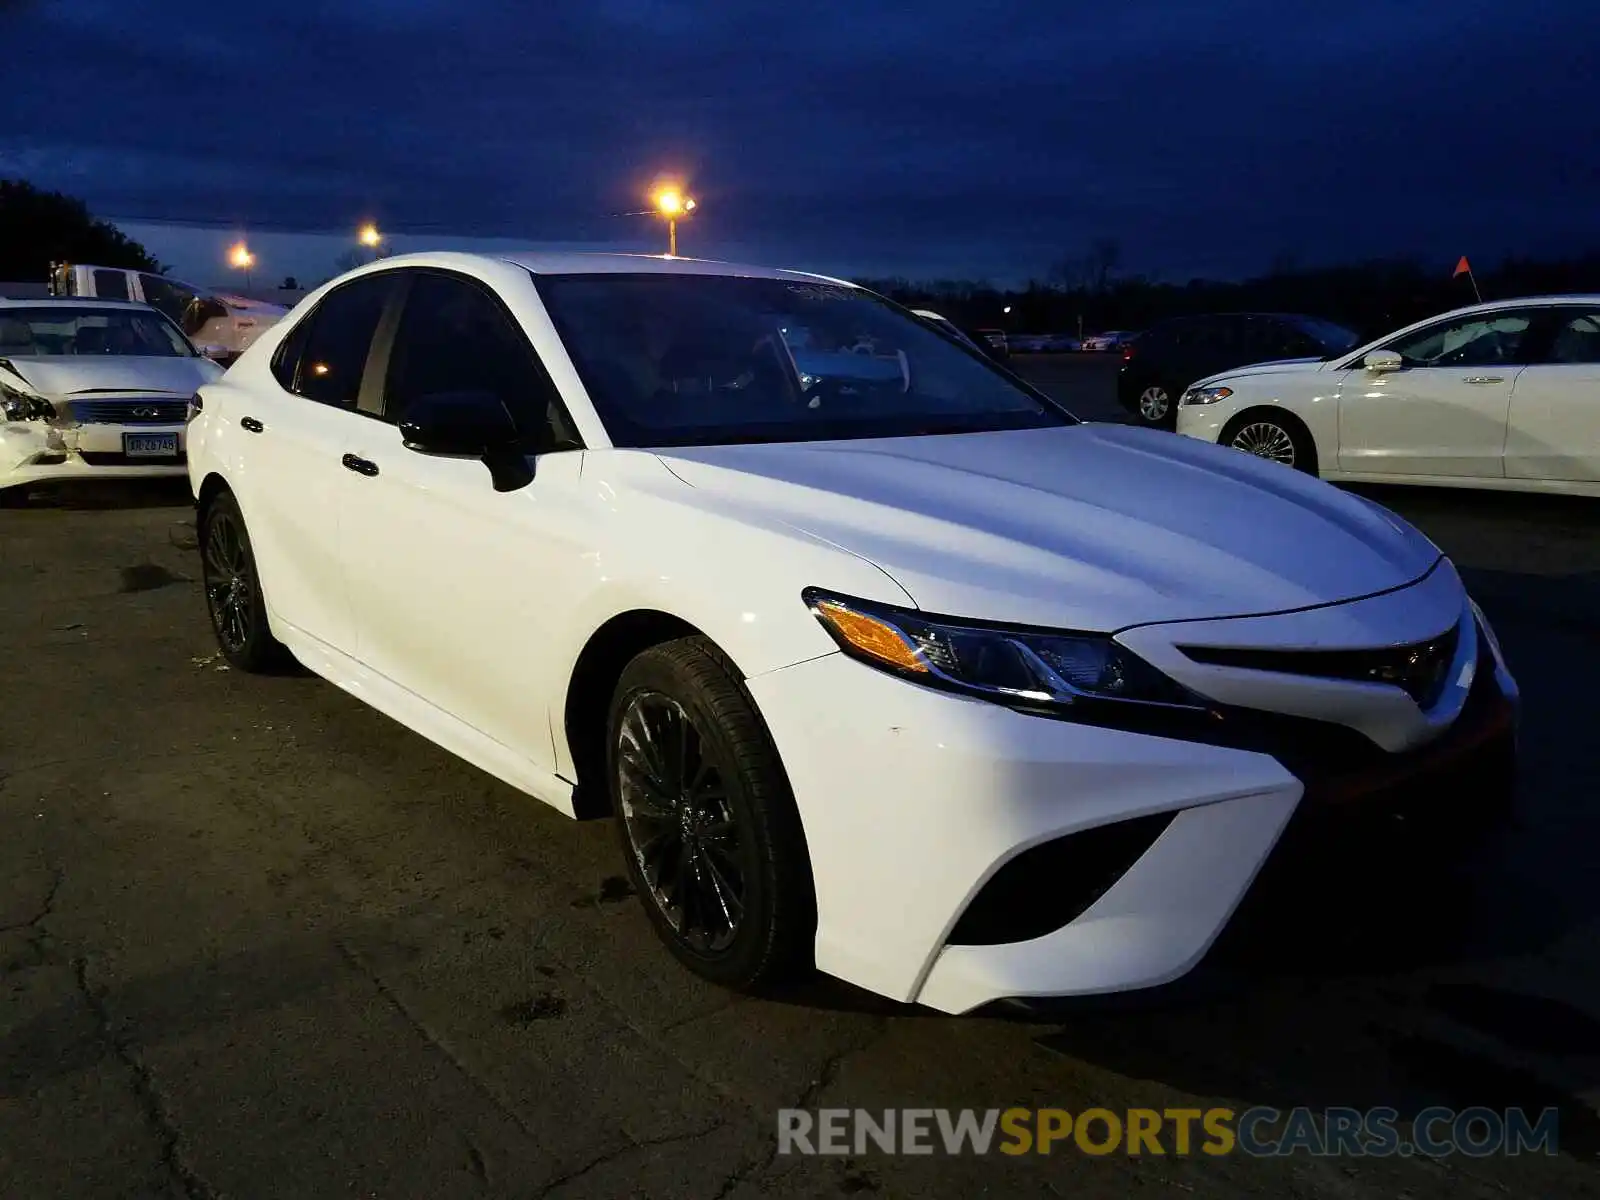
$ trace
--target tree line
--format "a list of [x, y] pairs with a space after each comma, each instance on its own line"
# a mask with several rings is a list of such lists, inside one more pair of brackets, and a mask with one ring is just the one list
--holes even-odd
[[[1174, 316], [1243, 311], [1299, 313], [1336, 321], [1368, 339], [1444, 311], [1477, 302], [1471, 277], [1451, 275], [1455, 264], [1410, 259], [1384, 259], [1329, 267], [1301, 268], [1285, 264], [1255, 278], [1238, 281], [1198, 279], [1178, 283], [1115, 275], [1117, 257], [1111, 246], [1101, 246], [1084, 259], [1058, 265], [1050, 278], [1007, 290], [982, 281], [942, 279], [923, 282], [896, 278], [860, 282], [902, 304], [934, 310], [969, 328], [1002, 329], [1016, 333], [1079, 333], [1113, 330], [1137, 331]], [[1485, 301], [1558, 293], [1600, 293], [1600, 251], [1563, 259], [1509, 258], [1486, 269], [1475, 269], [1477, 286]]]
[[[1007, 290], [982, 281], [885, 279], [860, 281], [903, 304], [933, 309], [968, 328], [998, 328], [1017, 333], [1082, 333], [1142, 329], [1169, 317], [1213, 312], [1262, 311], [1303, 313], [1342, 323], [1366, 338], [1474, 301], [1472, 280], [1451, 274], [1452, 264], [1399, 258], [1308, 269], [1284, 262], [1260, 277], [1241, 281], [1195, 279], [1179, 284], [1120, 274], [1121, 248], [1113, 239], [1096, 239], [1082, 255], [1055, 263], [1041, 280]], [[160, 272], [166, 270], [145, 248], [108, 222], [94, 217], [82, 200], [17, 180], [0, 180], [0, 280], [46, 280], [51, 261], [71, 261]], [[1477, 273], [1477, 285], [1486, 300], [1555, 293], [1600, 293], [1600, 250], [1562, 259], [1510, 258]], [[341, 272], [369, 260], [372, 252], [349, 250], [336, 265]]]

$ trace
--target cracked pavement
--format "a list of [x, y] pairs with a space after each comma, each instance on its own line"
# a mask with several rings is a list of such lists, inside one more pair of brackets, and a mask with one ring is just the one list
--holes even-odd
[[[0, 514], [0, 605], [8, 629], [0, 738], [0, 1197], [502, 1197], [1121, 1196], [1136, 1190], [1201, 1196], [1456, 1197], [1596, 1194], [1600, 1130], [1600, 891], [1592, 883], [1600, 762], [1586, 680], [1600, 673], [1600, 504], [1449, 493], [1377, 492], [1452, 552], [1498, 628], [1528, 703], [1523, 821], [1497, 848], [1445, 879], [1343, 863], [1342, 886], [1265, 914], [1218, 952], [1237, 974], [1231, 991], [1158, 1001], [1090, 1002], [1050, 1023], [950, 1018], [884, 1003], [820, 979], [767, 999], [731, 996], [684, 974], [658, 945], [624, 882], [612, 827], [567, 822], [309, 675], [254, 678], [218, 668], [197, 586], [182, 484], [65, 494]], [[1201, 1107], [1214, 1104], [1559, 1106], [1563, 1152], [1558, 1158], [1257, 1160], [1138, 1156], [796, 1158], [776, 1154], [776, 1111], [783, 1106]], [[1040, 374], [1056, 390], [1086, 389], [1087, 369], [1054, 363]]]

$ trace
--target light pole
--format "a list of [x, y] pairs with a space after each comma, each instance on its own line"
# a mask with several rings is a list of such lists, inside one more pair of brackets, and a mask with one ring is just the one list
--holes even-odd
[[255, 257], [248, 248], [245, 242], [240, 241], [230, 249], [228, 262], [236, 269], [241, 269], [245, 272], [246, 288], [247, 293], [252, 289], [251, 278], [251, 270], [255, 261]]
[[655, 195], [656, 212], [667, 221], [669, 236], [669, 256], [677, 257], [676, 225], [679, 218], [687, 216], [696, 206], [696, 201], [683, 195], [681, 191], [675, 188], [664, 188]]

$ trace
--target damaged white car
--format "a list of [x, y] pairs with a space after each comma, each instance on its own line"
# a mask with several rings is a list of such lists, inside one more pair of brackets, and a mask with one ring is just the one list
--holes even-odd
[[189, 400], [201, 385], [219, 378], [224, 369], [199, 354], [177, 326], [153, 308], [136, 302], [74, 300], [0, 300], [0, 503], [21, 500], [30, 485], [63, 479], [180, 476], [185, 473], [185, 423]]

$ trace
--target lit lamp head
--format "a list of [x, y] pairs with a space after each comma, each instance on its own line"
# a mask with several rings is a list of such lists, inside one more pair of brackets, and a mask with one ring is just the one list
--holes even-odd
[[381, 242], [381, 236], [375, 224], [367, 223], [361, 227], [358, 233], [358, 239], [361, 245], [371, 248], [376, 248]]

